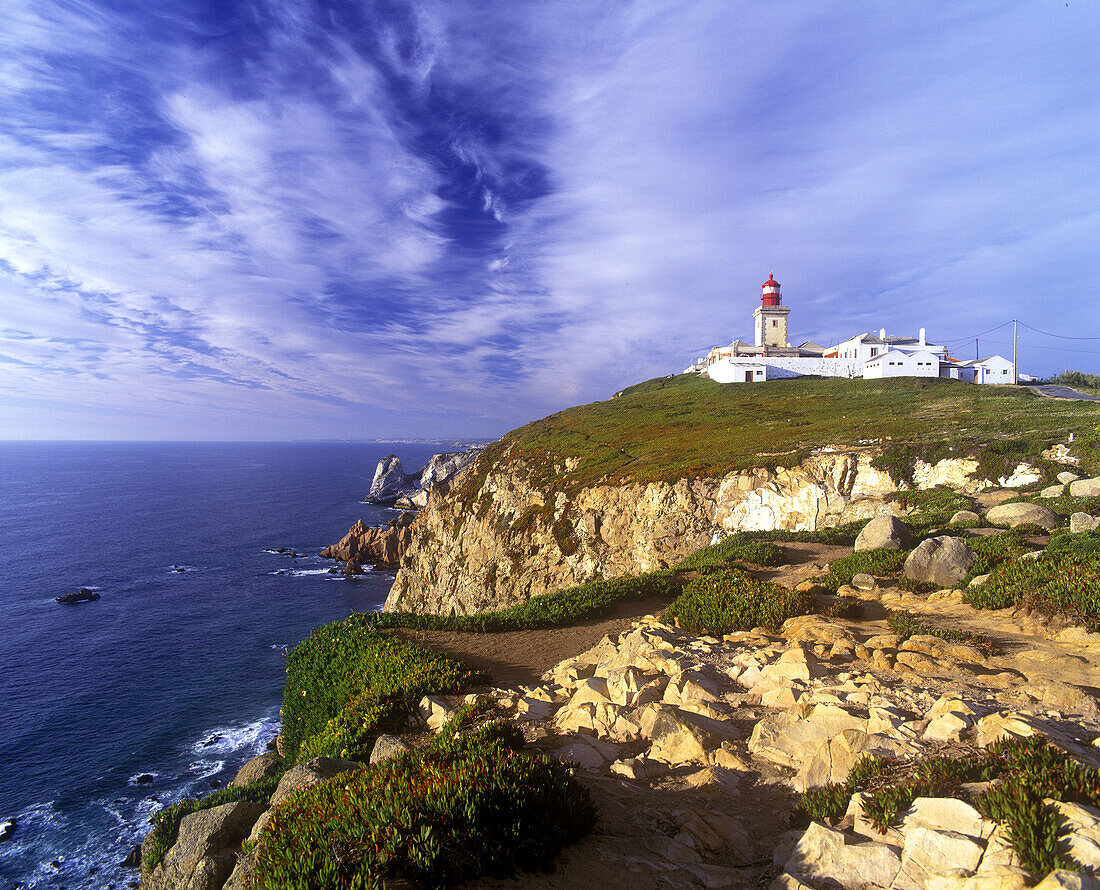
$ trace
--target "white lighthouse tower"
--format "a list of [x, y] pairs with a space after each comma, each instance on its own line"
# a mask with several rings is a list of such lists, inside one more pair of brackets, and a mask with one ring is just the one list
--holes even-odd
[[755, 332], [755, 345], [759, 348], [777, 347], [782, 348], [789, 348], [788, 335], [788, 316], [791, 308], [782, 305], [782, 297], [779, 284], [774, 278], [774, 273], [770, 273], [769, 278], [762, 286], [761, 305], [754, 310]]

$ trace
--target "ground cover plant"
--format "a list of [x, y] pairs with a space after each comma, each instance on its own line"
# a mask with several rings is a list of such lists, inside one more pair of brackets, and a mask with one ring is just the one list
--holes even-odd
[[[800, 799], [799, 808], [806, 819], [833, 822], [843, 816], [854, 793], [865, 792], [862, 804], [863, 816], [881, 831], [897, 823], [901, 814], [919, 797], [952, 797], [967, 800], [985, 817], [1006, 825], [1008, 838], [1026, 868], [1040, 879], [1056, 868], [1080, 869], [1080, 864], [1071, 860], [1065, 851], [1063, 829], [1052, 807], [1044, 803], [1044, 799], [1073, 802], [1093, 807], [1100, 805], [1100, 777], [1095, 770], [1085, 768], [1041, 736], [1000, 740], [978, 754], [960, 757], [935, 757], [916, 762], [896, 762], [868, 756], [856, 764], [846, 782], [808, 790]], [[972, 794], [963, 787], [966, 783], [994, 782], [986, 791]]]
[[1100, 533], [1094, 532], [1054, 535], [1042, 555], [1035, 559], [1005, 561], [996, 567], [985, 582], [967, 589], [963, 599], [976, 608], [997, 609], [1013, 607], [1049, 613], [1061, 613], [1095, 631], [1100, 629]]
[[752, 562], [758, 565], [779, 565], [783, 558], [782, 548], [776, 544], [787, 542], [852, 545], [865, 524], [866, 520], [847, 523], [839, 526], [812, 531], [769, 530], [765, 531], [742, 531], [731, 534], [711, 545], [698, 550], [673, 566], [674, 571], [683, 573], [693, 571], [703, 572], [727, 568], [737, 561]]
[[918, 442], [909, 454], [907, 467], [894, 455], [899, 474], [911, 473], [912, 460], [943, 450], [945, 455], [992, 454], [991, 464], [1006, 465], [1020, 449], [1040, 448], [1095, 425], [1095, 407], [1082, 402], [1044, 400], [1022, 387], [976, 386], [951, 380], [903, 378], [881, 380], [791, 379], [750, 386], [722, 385], [694, 374], [651, 380], [625, 390], [614, 399], [571, 408], [516, 429], [489, 447], [454, 490], [459, 503], [474, 508], [488, 473], [501, 461], [522, 461], [539, 485], [567, 494], [597, 483], [668, 481], [719, 476], [734, 470], [797, 465], [820, 445], [855, 446], [874, 440], [885, 442], [888, 455], [900, 444]]
[[937, 637], [946, 641], [973, 646], [991, 655], [994, 647], [988, 639], [982, 635], [969, 632], [952, 630], [939, 627], [924, 620], [907, 611], [891, 611], [887, 619], [888, 625], [892, 633], [900, 636], [904, 640], [920, 635]]
[[365, 615], [354, 615], [345, 620], [318, 628], [287, 655], [287, 675], [281, 715], [281, 737], [284, 754], [288, 762], [300, 762], [322, 754], [359, 760], [369, 755], [369, 748], [380, 722], [411, 709], [423, 695], [458, 692], [481, 676], [445, 655], [377, 630]]
[[1007, 561], [1016, 559], [1035, 548], [1025, 539], [1019, 527], [990, 535], [976, 535], [965, 538], [966, 545], [975, 553], [976, 557], [970, 568], [968, 579], [990, 573], [999, 565]]
[[961, 510], [977, 511], [976, 501], [972, 497], [943, 486], [930, 489], [914, 489], [897, 492], [888, 496], [888, 500], [914, 512], [904, 517], [904, 521], [919, 534], [929, 529], [947, 526], [952, 516]]
[[150, 871], [162, 862], [165, 855], [177, 840], [180, 823], [185, 816], [195, 812], [239, 801], [267, 803], [285, 771], [285, 767], [276, 773], [244, 786], [229, 786], [200, 798], [183, 800], [155, 812], [150, 820], [153, 825], [152, 840], [142, 844], [146, 848], [143, 860], [143, 867]]
[[347, 773], [298, 793], [278, 809], [258, 840], [256, 888], [264, 890], [384, 887], [393, 883], [440, 887], [488, 874], [499, 875], [548, 867], [559, 849], [589, 833], [596, 815], [586, 791], [552, 757], [522, 751], [523, 733], [510, 722], [494, 722], [463, 733], [445, 731], [424, 750], [412, 751], [357, 772]]
[[814, 607], [812, 597], [807, 593], [789, 590], [778, 585], [758, 580], [740, 568], [732, 568], [725, 571], [706, 574], [688, 583], [681, 594], [664, 612], [662, 620], [690, 632], [720, 635], [763, 626], [774, 632], [789, 618], [810, 613]]
[[856, 574], [866, 573], [878, 577], [888, 577], [900, 573], [909, 551], [886, 548], [874, 549], [854, 552], [848, 556], [833, 560], [829, 565], [829, 574], [816, 580], [823, 587], [834, 591], [843, 585], [850, 584]]
[[658, 571], [640, 575], [590, 582], [574, 587], [535, 596], [523, 602], [500, 610], [463, 616], [447, 616], [405, 612], [381, 612], [362, 616], [363, 622], [378, 628], [402, 627], [475, 633], [489, 633], [562, 626], [602, 616], [624, 600], [657, 597], [672, 597], [678, 589], [674, 575], [671, 571]]

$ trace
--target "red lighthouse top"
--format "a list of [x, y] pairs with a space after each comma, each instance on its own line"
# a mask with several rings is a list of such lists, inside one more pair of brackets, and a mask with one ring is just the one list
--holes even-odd
[[774, 278], [774, 272], [769, 274], [769, 279], [763, 284], [762, 295], [762, 305], [767, 306], [776, 306], [780, 305], [782, 300], [779, 283]]

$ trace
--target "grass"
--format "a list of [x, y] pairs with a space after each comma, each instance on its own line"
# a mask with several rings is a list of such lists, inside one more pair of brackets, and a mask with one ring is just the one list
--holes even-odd
[[949, 642], [970, 645], [989, 654], [993, 653], [994, 647], [986, 637], [974, 633], [944, 629], [918, 618], [908, 611], [891, 611], [887, 619], [891, 632], [900, 636], [904, 640], [916, 635], [933, 636]]
[[244, 786], [229, 786], [200, 798], [183, 800], [155, 812], [150, 819], [154, 827], [152, 839], [143, 859], [144, 868], [150, 871], [160, 864], [168, 851], [176, 842], [181, 821], [187, 815], [207, 809], [239, 801], [267, 803], [286, 769]]
[[688, 583], [681, 594], [664, 612], [662, 620], [690, 632], [721, 635], [762, 626], [774, 632], [789, 618], [811, 613], [814, 601], [810, 595], [756, 579], [741, 569], [733, 568], [725, 571], [707, 574]]
[[1100, 532], [1054, 535], [1042, 556], [1036, 559], [1006, 561], [997, 566], [984, 583], [967, 589], [964, 600], [976, 608], [997, 609], [1013, 607], [1042, 612], [1063, 614], [1094, 631], [1100, 630]]
[[285, 757], [291, 762], [300, 762], [322, 754], [359, 760], [368, 756], [380, 722], [410, 710], [424, 694], [455, 693], [481, 677], [454, 659], [379, 631], [369, 622], [369, 616], [355, 615], [318, 629], [289, 653], [282, 711], [281, 735]]
[[634, 576], [591, 582], [567, 589], [539, 595], [505, 609], [465, 616], [449, 616], [402, 612], [382, 612], [362, 616], [363, 622], [377, 628], [406, 627], [420, 629], [478, 633], [488, 633], [562, 626], [602, 616], [624, 600], [657, 597], [672, 597], [677, 589], [673, 573], [666, 570]]
[[[1008, 838], [1026, 869], [1040, 879], [1057, 868], [1081, 869], [1066, 853], [1064, 832], [1054, 811], [1043, 799], [1074, 802], [1095, 808], [1100, 802], [1100, 774], [1082, 766], [1044, 738], [1037, 736], [1024, 739], [1006, 739], [995, 743], [979, 754], [962, 757], [934, 757], [913, 763], [866, 757], [856, 764], [845, 783], [829, 785], [807, 791], [800, 799], [799, 808], [806, 819], [833, 822], [844, 814], [854, 793], [864, 792], [863, 814], [880, 832], [897, 823], [899, 817], [918, 797], [950, 797], [968, 800], [985, 817], [1006, 825]], [[988, 790], [970, 796], [964, 787], [965, 783], [994, 782]]]
[[523, 461], [535, 483], [566, 495], [597, 483], [669, 481], [720, 476], [734, 470], [797, 465], [814, 449], [823, 445], [856, 446], [875, 439], [887, 442], [887, 453], [901, 442], [911, 446], [907, 470], [897, 457], [897, 472], [904, 476], [917, 456], [943, 452], [943, 456], [992, 453], [991, 463], [1006, 464], [1022, 448], [1036, 457], [1043, 447], [1096, 424], [1096, 406], [1087, 403], [1044, 400], [1023, 388], [978, 386], [948, 380], [905, 378], [883, 380], [789, 379], [749, 387], [717, 384], [694, 374], [652, 380], [626, 389], [615, 399], [571, 408], [516, 429], [488, 448], [455, 488], [458, 501], [469, 508], [486, 495], [482, 491], [487, 474], [501, 461]]
[[559, 849], [587, 834], [595, 823], [595, 811], [586, 791], [551, 757], [522, 751], [523, 733], [510, 722], [494, 722], [464, 733], [444, 731], [424, 750], [412, 751], [358, 772], [348, 773], [299, 792], [278, 809], [257, 842], [256, 890], [361, 888], [400, 885], [440, 887], [488, 875], [509, 875], [516, 871], [548, 868]]

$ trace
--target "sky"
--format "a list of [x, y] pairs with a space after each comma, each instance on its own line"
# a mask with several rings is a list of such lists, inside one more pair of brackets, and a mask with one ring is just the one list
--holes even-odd
[[1020, 319], [1020, 371], [1100, 370], [1100, 72], [1095, 56], [1100, 4], [1078, 0], [907, 3], [903, 0], [382, 0], [7, 0], [0, 35], [0, 439], [296, 439], [491, 436], [568, 406], [603, 399], [630, 383], [681, 370], [712, 346], [752, 336], [752, 314], [769, 271], [782, 283], [792, 340], [831, 344], [865, 330], [914, 335], [919, 327], [960, 356], [1011, 352], [1011, 318]]

